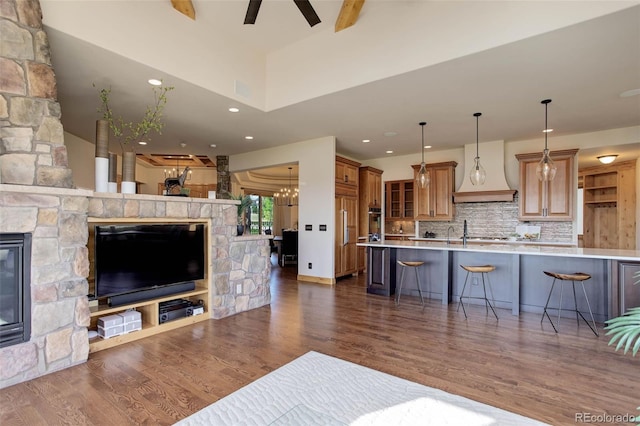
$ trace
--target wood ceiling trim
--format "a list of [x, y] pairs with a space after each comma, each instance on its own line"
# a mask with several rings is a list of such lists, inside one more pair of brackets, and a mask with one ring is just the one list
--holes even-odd
[[138, 153], [137, 158], [153, 166], [162, 167], [178, 167], [182, 168], [188, 166], [202, 168], [216, 168], [216, 163], [207, 156], [205, 155], [180, 155], [158, 154], [142, 154]]
[[195, 21], [195, 10], [191, 0], [171, 0], [173, 8]]
[[366, 0], [344, 0], [338, 17], [335, 24], [335, 32], [338, 32], [351, 26], [355, 24], [359, 16], [359, 14], [365, 1]]

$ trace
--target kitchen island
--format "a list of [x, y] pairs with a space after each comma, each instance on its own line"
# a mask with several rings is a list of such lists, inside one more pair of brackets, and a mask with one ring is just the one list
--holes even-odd
[[[568, 273], [583, 272], [593, 276], [585, 285], [591, 307], [598, 322], [617, 316], [629, 307], [640, 305], [640, 286], [632, 287], [629, 276], [640, 269], [640, 250], [594, 249], [540, 244], [470, 243], [465, 245], [460, 241], [453, 241], [449, 244], [445, 241], [387, 241], [357, 243], [368, 248], [367, 289], [369, 293], [389, 296], [393, 294], [400, 273], [396, 269], [396, 260], [423, 261], [427, 264], [420, 269], [423, 293], [431, 298], [440, 298], [443, 304], [457, 301], [467, 273], [458, 265], [495, 265], [496, 269], [490, 276], [496, 307], [511, 309], [513, 316], [522, 311], [542, 313], [551, 285], [551, 279], [542, 272], [551, 271]], [[402, 294], [418, 296], [415, 280], [410, 281], [411, 274], [407, 274], [407, 282], [403, 285]], [[572, 309], [573, 301], [566, 289], [564, 308]], [[579, 294], [578, 301], [580, 310], [582, 301]]]

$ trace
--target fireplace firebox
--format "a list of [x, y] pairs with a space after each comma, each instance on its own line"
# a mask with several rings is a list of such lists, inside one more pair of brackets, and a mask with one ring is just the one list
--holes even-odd
[[0, 233], [0, 347], [5, 347], [29, 341], [31, 332], [31, 306], [30, 285], [31, 253], [32, 235], [28, 233]]

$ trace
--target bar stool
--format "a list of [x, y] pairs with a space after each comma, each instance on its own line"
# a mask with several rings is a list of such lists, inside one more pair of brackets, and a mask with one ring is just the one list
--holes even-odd
[[[584, 285], [584, 281], [589, 280], [591, 275], [579, 272], [572, 274], [568, 274], [544, 271], [543, 271], [546, 275], [554, 278], [544, 309], [542, 318], [541, 319], [541, 325], [546, 314], [555, 332], [558, 333], [561, 311], [563, 310], [562, 305], [562, 297], [563, 289], [561, 286], [560, 295], [560, 302], [557, 308], [549, 308], [548, 306], [556, 281], [559, 280], [562, 282], [571, 282], [573, 291], [574, 301], [574, 308], [572, 311], [576, 312], [576, 320], [579, 326], [579, 317], [581, 317], [597, 337], [599, 335], [596, 329], [596, 325]], [[575, 285], [576, 281], [581, 283], [585, 299], [590, 313], [592, 324], [590, 324], [579, 310], [578, 311]], [[557, 309], [558, 313], [557, 328], [549, 316], [548, 309]]]
[[[485, 307], [488, 314], [488, 309], [490, 307], [496, 319], [499, 319], [490, 301], [487, 297], [487, 294], [485, 282], [485, 275], [488, 282], [492, 299], [494, 299], [488, 274], [497, 268], [493, 265], [472, 266], [464, 265], [459, 266], [467, 272], [464, 285], [459, 298], [459, 304], [457, 309], [458, 311], [461, 305], [466, 319], [467, 316], [463, 301], [463, 297], [469, 299], [483, 299], [485, 302]], [[467, 285], [470, 274], [473, 276], [478, 273], [481, 275], [482, 279], [484, 297], [480, 297], [464, 296], [464, 292]], [[471, 290], [469, 290], [469, 294], [471, 294]]]
[[418, 272], [418, 268], [425, 263], [422, 261], [402, 261], [398, 260], [397, 264], [401, 266], [401, 274], [399, 287], [397, 291], [396, 301], [396, 305], [399, 305], [400, 296], [406, 268], [413, 268], [415, 272], [416, 277], [416, 281], [422, 305], [424, 306], [424, 301]]

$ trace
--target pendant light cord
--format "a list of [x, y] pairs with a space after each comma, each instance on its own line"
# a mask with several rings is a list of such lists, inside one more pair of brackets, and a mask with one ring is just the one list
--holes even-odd
[[422, 132], [422, 146], [421, 144], [422, 152], [422, 164], [424, 164], [424, 127], [426, 124], [426, 122], [421, 122], [418, 124], [420, 124]]
[[548, 99], [541, 101], [545, 106], [545, 126], [544, 130], [545, 136], [545, 150], [549, 149], [548, 148], [547, 140], [549, 131], [548, 126], [548, 105], [553, 100], [549, 99]]

